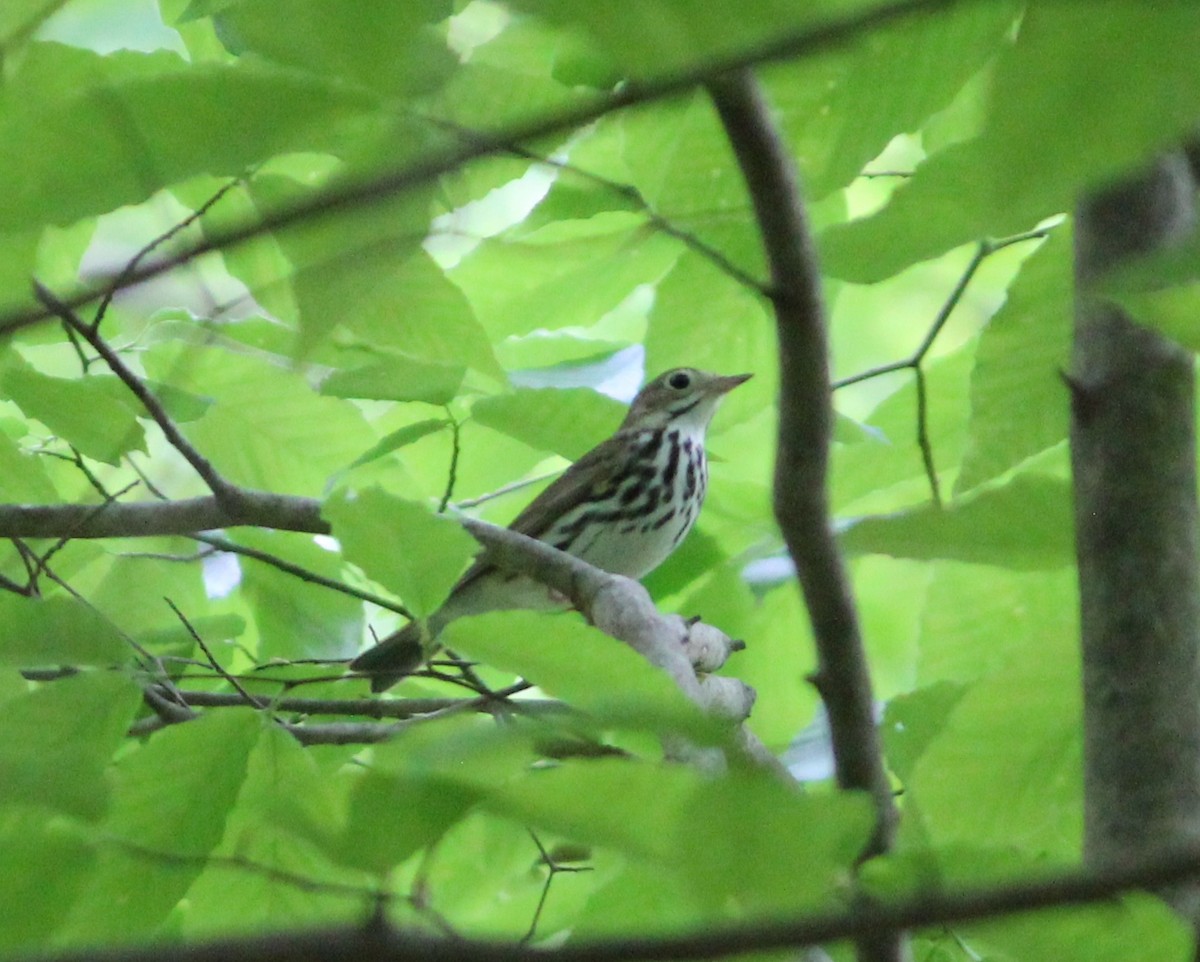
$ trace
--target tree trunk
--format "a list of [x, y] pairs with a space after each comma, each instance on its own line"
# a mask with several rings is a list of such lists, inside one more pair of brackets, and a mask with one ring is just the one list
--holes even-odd
[[[1096, 868], [1127, 864], [1161, 851], [1200, 843], [1200, 594], [1193, 358], [1190, 352], [1140, 325], [1100, 295], [1097, 284], [1123, 263], [1172, 244], [1193, 227], [1193, 183], [1184, 159], [1172, 155], [1137, 176], [1083, 199], [1076, 214], [1076, 320], [1073, 354], [1071, 443], [1083, 654], [1085, 790], [1085, 861]], [[1194, 887], [1161, 893], [1195, 925], [1200, 919], [1200, 900]]]

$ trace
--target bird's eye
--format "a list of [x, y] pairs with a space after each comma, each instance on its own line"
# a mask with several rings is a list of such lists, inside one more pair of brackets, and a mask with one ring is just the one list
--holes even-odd
[[676, 371], [669, 377], [667, 382], [670, 387], [677, 390], [683, 390], [687, 388], [691, 385], [691, 377], [686, 371]]

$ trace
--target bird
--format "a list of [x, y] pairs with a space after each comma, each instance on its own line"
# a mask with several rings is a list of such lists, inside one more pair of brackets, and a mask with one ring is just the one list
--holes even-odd
[[[707, 488], [706, 431], [723, 396], [752, 377], [748, 374], [724, 376], [682, 366], [665, 372], [647, 383], [634, 398], [617, 432], [587, 452], [538, 495], [510, 524], [510, 529], [547, 543], [608, 572], [639, 579], [660, 565], [681, 543], [697, 519]], [[481, 558], [461, 577], [441, 607], [422, 624], [414, 620], [353, 660], [349, 670], [370, 677], [372, 692], [382, 692], [420, 667], [436, 646], [436, 638], [452, 619], [497, 610], [562, 608], [563, 600], [530, 578], [502, 571]]]

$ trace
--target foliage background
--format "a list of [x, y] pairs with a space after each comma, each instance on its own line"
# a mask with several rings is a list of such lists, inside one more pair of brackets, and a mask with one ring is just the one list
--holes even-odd
[[[27, 545], [43, 556], [39, 596], [0, 596], [0, 946], [9, 951], [361, 921], [379, 898], [398, 922], [471, 936], [545, 939], [670, 931], [837, 906], [870, 824], [869, 806], [816, 780], [800, 795], [747, 771], [714, 780], [655, 760], [659, 714], [624, 697], [642, 667], [606, 651], [573, 616], [494, 615], [458, 626], [450, 638], [498, 689], [519, 673], [596, 714], [575, 724], [441, 717], [385, 744], [301, 746], [260, 711], [237, 707], [133, 739], [148, 673], [134, 651], [187, 659], [181, 687], [230, 692], [163, 599], [178, 605], [227, 670], [266, 697], [290, 681], [315, 698], [363, 697], [366, 685], [304, 660], [346, 657], [397, 622], [388, 612], [229, 553], [201, 557], [189, 538], [131, 538]], [[1025, 876], [1078, 861], [1082, 821], [1076, 604], [1062, 386], [1070, 320], [1070, 208], [1074, 197], [1186, 135], [1200, 107], [1199, 16], [1185, 4], [979, 2], [869, 26], [846, 42], [770, 59], [760, 75], [803, 175], [828, 287], [839, 411], [831, 493], [867, 636], [887, 751], [904, 814], [897, 852], [866, 867], [867, 883], [892, 893]], [[474, 547], [437, 509], [532, 483], [478, 504], [481, 517], [505, 523], [550, 475], [612, 431], [641, 376], [682, 364], [757, 377], [729, 398], [711, 431], [712, 485], [699, 530], [647, 584], [663, 608], [702, 616], [749, 645], [725, 668], [759, 690], [750, 729], [781, 753], [817, 714], [807, 622], [770, 514], [777, 360], [762, 255], [740, 175], [703, 89], [683, 90], [491, 153], [399, 192], [260, 234], [116, 294], [100, 330], [157, 393], [186, 435], [232, 482], [327, 501], [336, 541], [243, 527], [229, 539], [431, 611]], [[119, 274], [139, 249], [222, 196], [153, 255], [256, 222], [333, 186], [471, 147], [476, 137], [585, 107], [613, 86], [693, 73], [867, 6], [846, 0], [811, 3], [324, 3], [314, 0], [9, 1], [0, 15], [4, 78], [0, 98], [0, 305], [10, 318], [30, 308], [31, 276], [64, 295]], [[15, 331], [0, 346], [0, 494], [4, 503], [100, 503], [101, 493], [182, 498], [206, 492], [120, 384], [50, 323]], [[1186, 957], [1191, 941], [1157, 901], [1134, 896], [1116, 904], [919, 934], [917, 958]], [[549, 737], [600, 738], [637, 756], [533, 764]], [[15, 669], [66, 663], [95, 667], [55, 683], [30, 684]], [[0, 556], [7, 580], [27, 584], [30, 555], [13, 543]], [[397, 691], [408, 698], [454, 695], [447, 683], [415, 678]]]

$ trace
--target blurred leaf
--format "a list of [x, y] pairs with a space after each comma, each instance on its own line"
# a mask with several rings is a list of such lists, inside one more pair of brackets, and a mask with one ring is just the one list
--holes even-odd
[[86, 673], [56, 681], [0, 703], [0, 723], [7, 736], [0, 744], [0, 803], [50, 808], [92, 822], [102, 817], [109, 803], [109, 783], [105, 776], [112, 754], [123, 739], [141, 696], [139, 687], [118, 674]]
[[908, 780], [915, 764], [930, 743], [944, 728], [948, 717], [964, 695], [965, 686], [948, 682], [940, 682], [899, 697], [888, 702], [881, 728], [888, 766], [903, 783]]
[[520, 231], [485, 240], [448, 273], [467, 298], [479, 322], [494, 341], [544, 329], [591, 328], [626, 301], [639, 285], [656, 283], [679, 255], [674, 241], [646, 228], [641, 218], [628, 213], [604, 214], [578, 221], [559, 221], [532, 232]]
[[1193, 957], [1193, 935], [1179, 916], [1162, 899], [1147, 893], [1133, 892], [1111, 901], [1083, 907], [1064, 908], [1052, 913], [1023, 914], [1002, 920], [965, 926], [962, 931], [970, 942], [1006, 958], [1018, 958], [1033, 962], [1122, 962], [1132, 957], [1152, 958], [1173, 962], [1185, 962]]
[[668, 861], [677, 856], [678, 826], [701, 782], [697, 773], [685, 767], [654, 765], [631, 760], [597, 759], [564, 763], [544, 770], [533, 770], [498, 787], [482, 804], [536, 829], [543, 829], [577, 843], [610, 847], [641, 859]]
[[428, 364], [470, 368], [498, 379], [500, 371], [487, 336], [461, 292], [425, 253], [420, 251], [400, 261], [385, 250], [360, 256], [356, 263], [316, 273], [310, 271], [300, 276], [302, 310], [337, 319], [348, 332], [338, 337], [339, 346], [402, 355]]
[[93, 867], [95, 851], [77, 828], [62, 820], [49, 820], [40, 812], [8, 809], [0, 829], [0, 848], [4, 853], [5, 872], [0, 873], [0, 948], [9, 950], [38, 945], [55, 932], [66, 916]]
[[[363, 612], [362, 601], [341, 592], [316, 587], [293, 575], [249, 558], [240, 559], [242, 574], [241, 588], [253, 612], [258, 636], [257, 656], [260, 660], [310, 658], [333, 658], [352, 655], [358, 648], [362, 637]], [[343, 564], [339, 555], [316, 544], [310, 536], [244, 527], [231, 536], [238, 543], [281, 558], [313, 574], [335, 580], [341, 580]]]
[[117, 464], [124, 454], [132, 450], [146, 451], [144, 432], [129, 404], [113, 399], [107, 387], [96, 379], [72, 379], [51, 377], [29, 369], [10, 369], [3, 376], [2, 389], [29, 416], [43, 422], [54, 433], [77, 448], [82, 454], [110, 464]]
[[102, 828], [110, 841], [101, 847], [96, 874], [70, 916], [66, 936], [91, 942], [125, 939], [155, 932], [204, 868], [204, 859], [218, 843], [246, 773], [248, 755], [263, 731], [263, 719], [253, 710], [226, 709], [157, 733], [143, 747], [125, 757], [114, 773], [112, 806]]
[[848, 183], [899, 134], [915, 132], [930, 115], [946, 106], [967, 80], [1006, 44], [1020, 5], [1013, 2], [955, 5], [939, 11], [936, 16], [903, 18], [893, 23], [878, 25], [838, 49], [798, 59], [765, 72], [764, 83], [805, 176], [806, 186], [817, 199]]
[[1071, 207], [1088, 186], [1106, 182], [1190, 134], [1200, 110], [1200, 65], [1192, 54], [1200, 42], [1200, 9], [1183, 0], [1168, 0], [1151, 8], [1136, 4], [1107, 4], [1100, 17], [1091, 3], [1068, 0], [1028, 7], [1015, 44], [1000, 57], [991, 90], [989, 117], [979, 138], [948, 148], [925, 161], [879, 213], [826, 230], [820, 242], [825, 269], [838, 278], [870, 283], [970, 240], [1015, 234]]
[[646, 370], [650, 377], [680, 364], [723, 374], [753, 373], [754, 378], [724, 398], [716, 425], [737, 423], [771, 403], [776, 396], [776, 337], [773, 318], [766, 312], [762, 300], [743, 287], [731, 283], [707, 261], [693, 253], [683, 254], [658, 288], [646, 336]]
[[[399, 4], [381, 0], [364, 0], [351, 8], [333, 7], [315, 0], [243, 0], [215, 11], [217, 31], [231, 51], [240, 54], [250, 52], [309, 73], [362, 86], [389, 97], [428, 92], [441, 84], [455, 61], [434, 25], [453, 11], [449, 0], [424, 0]], [[198, 14], [194, 3], [184, 15], [194, 17]]]
[[1074, 563], [1073, 520], [1069, 482], [1056, 478], [1022, 473], [1003, 486], [984, 491], [963, 502], [944, 507], [924, 506], [891, 516], [862, 518], [850, 524], [839, 538], [845, 549], [859, 553], [877, 553], [910, 558], [944, 558], [1025, 570], [1056, 568]]
[[21, 667], [64, 665], [83, 666], [110, 666], [123, 664], [134, 654], [113, 624], [89, 606], [75, 599], [62, 597], [31, 598], [5, 593], [0, 595], [0, 664]]
[[402, 777], [370, 771], [362, 776], [352, 790], [346, 829], [335, 850], [339, 860], [345, 864], [381, 874], [421, 849], [434, 845], [450, 826], [462, 818], [475, 799], [474, 793], [457, 784], [434, 778]]
[[[822, 796], [802, 795], [795, 788], [761, 772], [750, 774], [731, 773], [700, 787], [674, 827], [679, 871], [709, 910], [716, 913], [732, 904], [750, 916], [778, 915], [836, 905], [840, 882], [862, 852], [876, 821], [870, 799], [856, 792]], [[722, 818], [720, 813], [737, 813], [735, 818]], [[805, 871], [797, 874], [796, 865], [804, 863]]]
[[183, 426], [184, 433], [230, 481], [280, 493], [320, 495], [329, 477], [372, 443], [372, 436], [361, 414], [350, 402], [316, 395], [300, 377], [259, 359], [216, 348], [195, 348], [163, 343], [147, 350], [142, 361], [155, 377], [176, 387], [211, 397], [214, 403], [204, 416]]
[[472, 407], [472, 417], [481, 424], [502, 432], [539, 450], [552, 452], [573, 461], [616, 431], [626, 412], [626, 407], [609, 397], [587, 388], [545, 389], [519, 388], [514, 393], [483, 398]]
[[[160, 187], [199, 173], [240, 175], [246, 166], [285, 150], [328, 149], [340, 141], [350, 122], [360, 119], [375, 106], [370, 98], [261, 63], [190, 64], [174, 53], [118, 51], [104, 55], [45, 41], [30, 45], [0, 99], [0, 142], [23, 145], [23, 150], [7, 152], [0, 164], [0, 179], [22, 187], [9, 193], [0, 209], [0, 230], [16, 230], [32, 224], [63, 224], [145, 199]], [[79, 130], [89, 130], [88, 150], [76, 150]], [[29, 165], [29, 157], [56, 157], [60, 162]]]
[[655, 731], [684, 729], [696, 735], [719, 728], [688, 700], [667, 674], [626, 645], [577, 620], [560, 617], [549, 619], [536, 612], [498, 612], [453, 622], [443, 634], [447, 646], [530, 681], [550, 695], [608, 724], [649, 728]]
[[427, 616], [438, 607], [463, 572], [467, 562], [478, 549], [477, 543], [457, 522], [434, 514], [424, 506], [389, 495], [377, 488], [360, 492], [341, 491], [325, 503], [323, 515], [330, 522], [347, 561], [357, 565], [371, 578], [398, 595], [418, 618]]
[[[1074, 862], [1082, 842], [1082, 738], [1080, 730], [1079, 667], [1069, 658], [1029, 660], [982, 679], [967, 689], [918, 758], [906, 786], [907, 797], [919, 810], [933, 844], [967, 843], [1011, 848], [1032, 857]], [[954, 771], [953, 785], [944, 775]]]
[[444, 405], [455, 397], [465, 375], [465, 368], [456, 365], [421, 363], [396, 355], [381, 361], [346, 370], [336, 371], [321, 384], [320, 393], [343, 398], [366, 398], [382, 400], [413, 401]]
[[1136, 321], [1158, 331], [1192, 351], [1200, 350], [1200, 283], [1191, 283], [1152, 291], [1121, 294], [1117, 300]]
[[350, 467], [355, 467], [369, 463], [436, 432], [443, 430], [449, 426], [449, 422], [443, 419], [427, 419], [403, 427], [389, 433], [354, 461]]
[[0, 430], [0, 500], [6, 503], [45, 503], [57, 500], [55, 490], [38, 458], [24, 453], [4, 432]]

